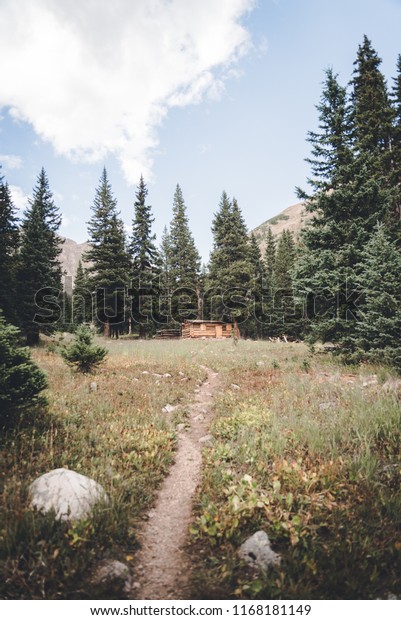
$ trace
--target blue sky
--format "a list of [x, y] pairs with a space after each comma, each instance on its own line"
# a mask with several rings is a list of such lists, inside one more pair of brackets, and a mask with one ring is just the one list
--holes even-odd
[[294, 186], [304, 186], [308, 168], [303, 159], [309, 154], [305, 136], [317, 123], [315, 106], [320, 96], [324, 69], [332, 65], [344, 85], [350, 80], [358, 46], [366, 33], [383, 60], [382, 69], [390, 84], [401, 47], [401, 0], [202, 0], [150, 0], [81, 1], [73, 13], [68, 0], [0, 0], [0, 51], [2, 62], [0, 161], [18, 206], [22, 208], [34, 185], [41, 166], [46, 169], [56, 201], [63, 214], [62, 234], [80, 242], [86, 239], [86, 224], [102, 168], [105, 164], [126, 226], [132, 221], [135, 186], [143, 171], [156, 221], [154, 229], [159, 239], [163, 228], [170, 220], [175, 184], [180, 183], [187, 206], [191, 229], [205, 261], [212, 243], [210, 228], [223, 189], [237, 198], [250, 230], [296, 201]]

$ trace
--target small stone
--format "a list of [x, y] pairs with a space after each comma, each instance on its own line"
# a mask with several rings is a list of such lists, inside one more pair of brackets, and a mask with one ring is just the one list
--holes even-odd
[[164, 412], [162, 413], [166, 413], [168, 414], [174, 412], [177, 408], [177, 406], [172, 406], [171, 404], [167, 404], [167, 405], [163, 407], [162, 411]]
[[153, 376], [158, 378], [162, 378], [163, 375], [157, 373], [153, 373]]
[[97, 391], [98, 386], [96, 382], [91, 382], [90, 385], [90, 390], [93, 391]]
[[265, 571], [271, 566], [279, 564], [282, 558], [272, 550], [269, 538], [265, 531], [259, 530], [246, 540], [239, 548], [238, 553], [239, 557], [252, 567]]
[[232, 383], [231, 386], [232, 389], [236, 390], [240, 390], [240, 386], [236, 384]]
[[149, 371], [145, 371], [147, 370], [143, 371], [142, 372], [143, 375], [148, 375], [149, 373]]
[[255, 364], [258, 366], [264, 366], [264, 361], [259, 361]]
[[139, 379], [135, 377], [134, 376], [133, 381], [138, 382], [139, 380]]
[[95, 570], [92, 577], [92, 582], [97, 585], [111, 584], [112, 583], [116, 585], [119, 581], [123, 586], [130, 575], [129, 567], [117, 560], [103, 560]]
[[181, 371], [178, 372], [179, 376], [184, 377], [185, 377], [185, 373]]
[[194, 417], [195, 422], [196, 421], [200, 421], [204, 420], [204, 416], [203, 414], [199, 414]]
[[184, 430], [185, 428], [185, 424], [183, 423], [179, 423], [176, 428], [178, 433], [179, 432], [180, 432]]
[[173, 376], [169, 373], [164, 373], [163, 376], [165, 378], [170, 378]]
[[207, 434], [199, 439], [199, 443], [211, 443], [213, 440], [213, 436], [211, 434]]

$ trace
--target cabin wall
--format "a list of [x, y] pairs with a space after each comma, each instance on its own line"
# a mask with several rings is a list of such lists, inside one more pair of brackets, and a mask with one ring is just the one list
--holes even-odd
[[232, 337], [232, 324], [198, 323], [184, 323], [182, 327], [182, 338], [227, 338]]

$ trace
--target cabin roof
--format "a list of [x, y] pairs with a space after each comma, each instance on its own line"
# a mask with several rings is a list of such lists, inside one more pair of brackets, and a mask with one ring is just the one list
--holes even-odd
[[206, 320], [202, 320], [198, 319], [196, 320], [186, 320], [182, 321], [185, 323], [198, 324], [208, 323], [206, 324], [221, 324], [223, 325], [228, 323], [224, 321]]

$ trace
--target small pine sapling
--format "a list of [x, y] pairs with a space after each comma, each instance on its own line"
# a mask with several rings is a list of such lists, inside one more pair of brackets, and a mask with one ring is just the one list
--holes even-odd
[[75, 368], [78, 372], [87, 373], [91, 372], [93, 370], [103, 361], [107, 354], [107, 349], [100, 346], [93, 345], [93, 336], [89, 328], [85, 326], [81, 326], [77, 328], [75, 340], [61, 352], [62, 356], [66, 363]]

